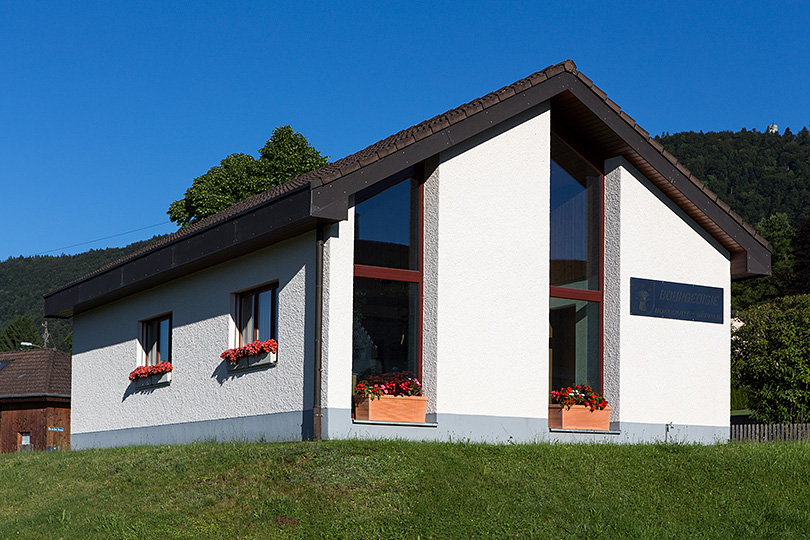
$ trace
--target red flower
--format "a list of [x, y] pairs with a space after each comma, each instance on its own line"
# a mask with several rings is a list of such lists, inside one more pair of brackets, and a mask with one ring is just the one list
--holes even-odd
[[265, 341], [257, 341], [244, 345], [240, 347], [226, 350], [221, 354], [221, 358], [231, 364], [237, 364], [240, 358], [253, 356], [257, 356], [263, 353], [277, 353], [278, 345], [277, 340], [272, 339]]
[[389, 373], [371, 376], [358, 382], [353, 389], [353, 394], [358, 396], [374, 398], [384, 395], [401, 396], [422, 396], [422, 386], [418, 379], [410, 372], [400, 372], [398, 373]]
[[133, 381], [141, 378], [145, 378], [151, 375], [157, 375], [173, 371], [173, 365], [169, 362], [163, 361], [154, 365], [146, 366], [141, 366], [132, 371], [129, 376], [129, 380]]
[[550, 394], [552, 403], [565, 405], [569, 410], [572, 405], [584, 405], [590, 408], [591, 412], [596, 409], [602, 410], [609, 404], [602, 395], [594, 391], [590, 385], [583, 384], [581, 385], [575, 385], [573, 389], [570, 387], [562, 388], [558, 391], [551, 390]]

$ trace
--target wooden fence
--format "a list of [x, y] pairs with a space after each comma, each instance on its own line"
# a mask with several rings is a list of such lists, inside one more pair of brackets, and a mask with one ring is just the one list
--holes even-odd
[[730, 441], [751, 441], [755, 442], [780, 441], [810, 440], [810, 424], [745, 424], [731, 425]]

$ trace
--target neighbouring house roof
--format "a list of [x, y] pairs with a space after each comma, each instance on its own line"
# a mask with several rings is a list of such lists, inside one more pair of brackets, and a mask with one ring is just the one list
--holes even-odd
[[69, 398], [71, 393], [71, 358], [67, 353], [53, 349], [44, 349], [39, 348], [23, 351], [0, 352], [0, 395], [0, 399], [36, 397], [58, 397]]
[[66, 317], [137, 292], [315, 228], [318, 224], [336, 222], [347, 217], [349, 197], [372, 184], [414, 171], [426, 159], [546, 101], [551, 101], [552, 128], [578, 147], [593, 164], [609, 158], [622, 156], [731, 253], [731, 274], [734, 279], [770, 274], [770, 252], [767, 242], [666, 150], [575, 66], [570, 59], [406, 129], [360, 151], [234, 205], [217, 214], [182, 229], [133, 254], [45, 295], [45, 316]]

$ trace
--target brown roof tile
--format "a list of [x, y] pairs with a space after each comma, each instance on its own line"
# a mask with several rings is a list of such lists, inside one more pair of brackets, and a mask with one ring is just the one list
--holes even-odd
[[618, 114], [622, 113], [621, 112], [621, 108], [614, 102], [609, 98], [606, 97], [604, 100], [607, 105]]
[[498, 96], [496, 92], [492, 92], [480, 98], [480, 100], [483, 108], [485, 109], [495, 105], [500, 102]]
[[537, 72], [529, 76], [528, 79], [533, 86], [541, 83], [547, 80], [550, 76], [544, 71]]
[[451, 125], [456, 123], [467, 118], [467, 113], [462, 108], [458, 108], [448, 112], [444, 115], [448, 120]]
[[591, 89], [601, 100], [606, 101], [607, 101], [607, 94], [594, 84], [591, 88]]
[[28, 395], [71, 395], [71, 373], [70, 356], [58, 350], [37, 348], [23, 351], [0, 352], [0, 364], [5, 364], [0, 370], [0, 396], [6, 397]]
[[460, 106], [459, 109], [464, 112], [467, 117], [469, 117], [483, 110], [483, 106], [480, 100], [474, 100], [472, 101]]
[[[428, 121], [427, 125], [432, 133], [437, 133], [450, 126], [451, 122], [450, 115], [448, 114], [443, 114], [435, 117]], [[459, 114], [455, 115], [455, 118], [462, 119], [466, 117], [463, 112], [459, 112]]]
[[565, 71], [565, 67], [564, 63], [563, 63], [548, 67], [544, 71], [547, 77], [550, 78], [561, 73]]
[[650, 138], [650, 134], [640, 126], [637, 124], [635, 124], [635, 130], [641, 135], [645, 138], [648, 139]]
[[592, 80], [582, 73], [578, 71], [577, 75], [579, 79], [583, 81], [587, 87], [592, 88], [595, 86]]
[[514, 85], [509, 85], [511, 86], [504, 87], [495, 92], [497, 96], [499, 101], [506, 99], [515, 95], [515, 90]]
[[532, 85], [530, 80], [528, 78], [524, 78], [514, 83], [512, 86], [516, 94], [521, 93], [531, 88]]
[[662, 144], [653, 138], [649, 138], [649, 133], [648, 135], [648, 141], [658, 152], [662, 153], [664, 152], [664, 148]]

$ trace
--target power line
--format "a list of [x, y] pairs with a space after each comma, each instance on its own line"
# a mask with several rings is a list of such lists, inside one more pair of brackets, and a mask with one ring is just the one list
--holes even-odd
[[155, 224], [129, 231], [112, 235], [97, 239], [50, 250], [38, 253], [35, 255], [43, 255], [57, 251], [61, 251], [106, 240], [122, 236], [156, 227], [165, 225], [171, 223], [171, 221], [165, 221], [160, 223]]

